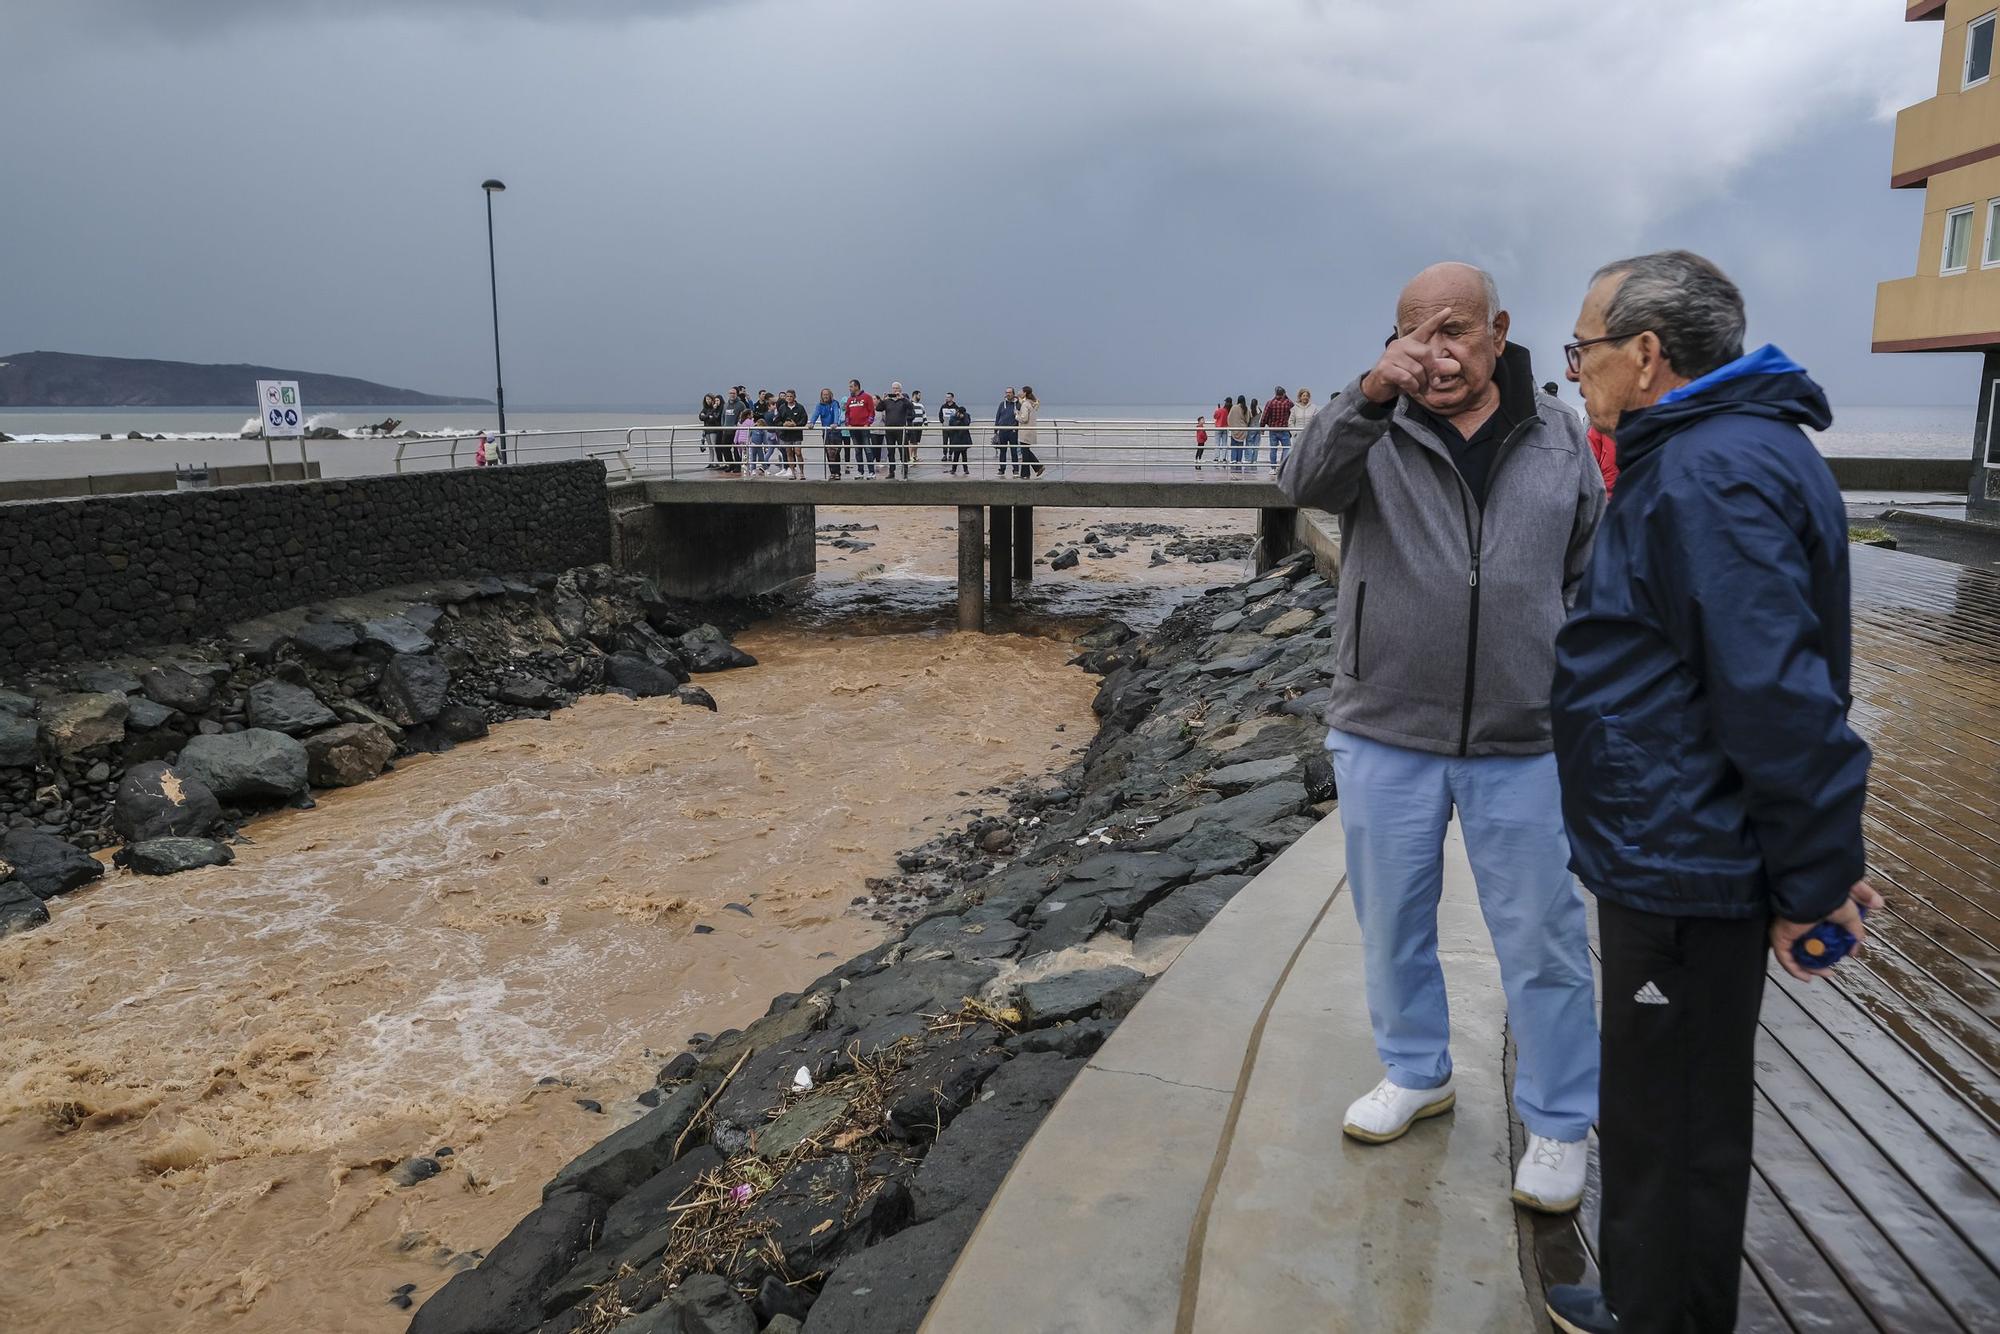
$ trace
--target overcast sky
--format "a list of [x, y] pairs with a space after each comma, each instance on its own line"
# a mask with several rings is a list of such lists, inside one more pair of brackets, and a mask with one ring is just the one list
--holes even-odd
[[896, 379], [980, 401], [1025, 378], [1052, 404], [1198, 402], [1281, 383], [1336, 387], [1373, 359], [1403, 278], [1439, 257], [1488, 265], [1544, 378], [1552, 378], [1590, 271], [1605, 259], [1684, 244], [1718, 259], [1747, 292], [1753, 339], [1777, 341], [1817, 374], [1838, 404], [1969, 401], [1976, 372], [1970, 358], [1870, 355], [1874, 284], [1914, 272], [1922, 192], [1887, 189], [1894, 109], [1933, 91], [1939, 27], [1903, 23], [1901, 0], [1676, 0], [1675, 4], [1560, 0], [29, 0], [0, 0], [8, 56], [0, 144], [0, 354], [38, 349], [266, 364], [355, 375], [432, 392], [491, 394], [492, 365], [481, 179], [495, 175], [501, 311], [509, 402], [525, 405], [680, 403], [734, 381], [801, 388]]

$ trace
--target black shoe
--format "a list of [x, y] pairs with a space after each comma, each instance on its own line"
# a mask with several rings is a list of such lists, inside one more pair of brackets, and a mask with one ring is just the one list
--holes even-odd
[[1619, 1324], [1599, 1289], [1570, 1285], [1555, 1285], [1546, 1290], [1546, 1309], [1556, 1329], [1568, 1334], [1616, 1334]]

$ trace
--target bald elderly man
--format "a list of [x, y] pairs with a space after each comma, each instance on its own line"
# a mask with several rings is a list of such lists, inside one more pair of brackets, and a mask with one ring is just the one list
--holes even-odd
[[1585, 569], [1606, 494], [1579, 418], [1536, 388], [1526, 350], [1508, 343], [1509, 318], [1487, 273], [1466, 264], [1438, 264], [1412, 278], [1398, 300], [1396, 330], [1376, 364], [1315, 415], [1279, 479], [1294, 502], [1335, 512], [1343, 530], [1335, 679], [1326, 715], [1343, 820], [1351, 895], [1363, 934], [1368, 1007], [1386, 1078], [1348, 1107], [1343, 1128], [1353, 1139], [1378, 1145], [1401, 1137], [1415, 1120], [1445, 1113], [1454, 1105], [1445, 981], [1436, 952], [1446, 826], [1456, 810], [1500, 970], [1519, 1056], [1513, 1097], [1530, 1137], [1515, 1179], [1514, 1200], [1547, 1213], [1575, 1209], [1584, 1185], [1587, 1134], [1597, 1114], [1598, 1052], [1584, 902], [1570, 871], [1551, 741], [1550, 699], [1555, 637]]

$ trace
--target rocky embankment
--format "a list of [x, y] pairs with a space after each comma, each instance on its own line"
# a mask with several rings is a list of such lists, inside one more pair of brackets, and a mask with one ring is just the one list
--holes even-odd
[[545, 1188], [543, 1201], [478, 1266], [457, 1275], [416, 1312], [411, 1334], [525, 1334], [530, 1330], [640, 1334], [901, 1334], [914, 1330], [1003, 1175], [1073, 1076], [1169, 960], [1248, 880], [1329, 810], [1334, 791], [1318, 718], [1330, 675], [1334, 590], [1301, 556], [1253, 583], [1210, 591], [1142, 638], [1113, 625], [1088, 638], [1079, 663], [1102, 674], [1099, 735], [1076, 765], [1012, 794], [1006, 815], [988, 814], [900, 858], [897, 873], [870, 884], [856, 906], [908, 925], [902, 936], [836, 968], [741, 1032], [696, 1036], [637, 1100], [642, 1114], [565, 1167]]
[[702, 616], [731, 613], [662, 598], [653, 584], [597, 565], [563, 572], [455, 581], [352, 598], [246, 622], [224, 637], [164, 652], [44, 672], [0, 690], [0, 936], [47, 922], [46, 900], [88, 885], [106, 869], [91, 852], [123, 843], [115, 861], [140, 874], [159, 874], [228, 862], [235, 826], [263, 809], [311, 805], [311, 790], [353, 785], [376, 777], [400, 755], [439, 751], [485, 734], [492, 723], [545, 715], [586, 693], [669, 694], [713, 710], [715, 702], [690, 676], [754, 663]]

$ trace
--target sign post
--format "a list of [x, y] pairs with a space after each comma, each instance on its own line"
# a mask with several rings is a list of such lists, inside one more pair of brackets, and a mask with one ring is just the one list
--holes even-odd
[[268, 480], [275, 481], [276, 475], [270, 442], [275, 438], [297, 438], [300, 447], [303, 479], [305, 472], [304, 412], [297, 381], [258, 380], [257, 385], [257, 399], [260, 410], [260, 430], [266, 450]]

